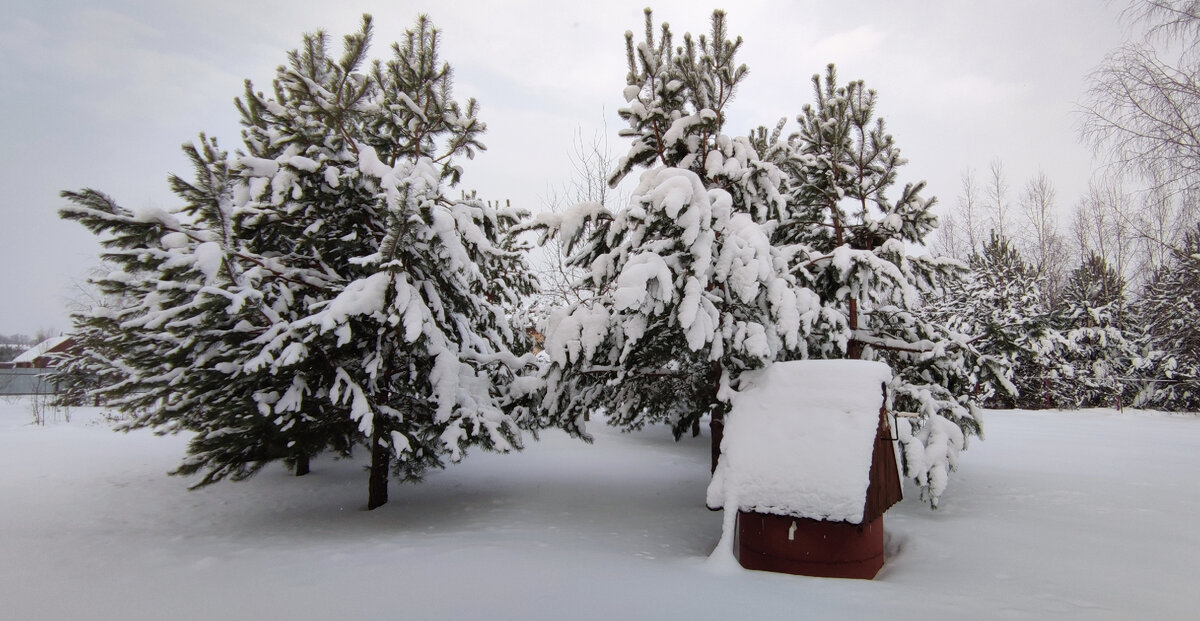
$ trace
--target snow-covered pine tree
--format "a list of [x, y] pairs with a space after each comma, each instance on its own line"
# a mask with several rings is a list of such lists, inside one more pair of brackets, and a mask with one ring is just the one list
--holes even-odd
[[1125, 280], [1101, 255], [1091, 252], [1072, 273], [1063, 290], [1062, 296], [1064, 304], [1072, 308], [1068, 315], [1071, 325], [1102, 326], [1110, 325], [1123, 326], [1126, 322]]
[[524, 213], [447, 196], [462, 174], [455, 159], [483, 149], [478, 139], [484, 128], [472, 99], [462, 106], [451, 97], [451, 69], [438, 58], [439, 33], [423, 15], [387, 61], [366, 66], [372, 25], [366, 16], [360, 32], [347, 36], [341, 58], [330, 56], [325, 33], [307, 35], [276, 74], [273, 97], [255, 92], [250, 84], [240, 101], [245, 152], [229, 155], [207, 139], [191, 149], [197, 181], [171, 180], [184, 205], [172, 213], [133, 214], [92, 190], [66, 196], [77, 204], [61, 212], [107, 237], [108, 259], [124, 267], [101, 283], [137, 301], [117, 316], [102, 312], [78, 319], [91, 336], [112, 343], [111, 365], [121, 379], [103, 388], [119, 407], [141, 412], [133, 425], [196, 432], [180, 473], [206, 471], [199, 484], [248, 476], [275, 458], [303, 464], [315, 453], [365, 443], [371, 452], [368, 508], [386, 503], [389, 471], [415, 481], [429, 468], [460, 459], [472, 444], [504, 451], [520, 446], [515, 406], [523, 393], [516, 375], [523, 362], [512, 351], [523, 347], [505, 315], [532, 284], [509, 234]]
[[[936, 223], [920, 184], [906, 187], [894, 203], [884, 196], [903, 160], [873, 112], [875, 96], [857, 83], [847, 89], [817, 81], [818, 103], [801, 117], [802, 132], [781, 142], [782, 122], [773, 133], [761, 128], [744, 138], [721, 134], [727, 105], [747, 71], [733, 60], [741, 41], [727, 39], [723, 12], [714, 13], [712, 34], [674, 48], [670, 28], [656, 29], [648, 13], [643, 41], [626, 34], [629, 71], [622, 116], [631, 126], [621, 133], [634, 141], [613, 180], [645, 166], [630, 209], [616, 213], [583, 204], [563, 215], [542, 217], [539, 226], [576, 249], [574, 264], [587, 268], [600, 296], [566, 310], [548, 333], [548, 392], [543, 403], [548, 417], [571, 427], [591, 408], [605, 407], [614, 423], [628, 428], [667, 419], [677, 432], [709, 413], [718, 432], [728, 393], [740, 371], [776, 360], [812, 357], [868, 356], [889, 360], [901, 376], [896, 388], [901, 404], [917, 411], [916, 425], [908, 425], [909, 470], [935, 502], [967, 433], [979, 432], [977, 411], [968, 394], [974, 383], [972, 347], [916, 313], [920, 293], [935, 290], [938, 281], [963, 269], [955, 261], [906, 256], [903, 243], [920, 242]], [[742, 275], [728, 269], [731, 250], [741, 256]], [[591, 234], [583, 235], [583, 223], [594, 224]]]
[[1067, 277], [1054, 326], [1059, 334], [1060, 350], [1057, 356], [1057, 374], [1060, 378], [1061, 390], [1071, 401], [1059, 404], [1080, 407], [1119, 407], [1136, 393], [1134, 385], [1124, 381], [1129, 373], [1131, 362], [1139, 356], [1132, 339], [1126, 337], [1126, 307], [1124, 279], [1099, 255], [1092, 253]]
[[973, 372], [978, 382], [973, 391], [980, 402], [995, 407], [1045, 407], [1045, 379], [1053, 366], [1052, 355], [1056, 346], [1050, 319], [1042, 304], [1035, 270], [1023, 260], [1019, 252], [1009, 240], [993, 232], [981, 250], [969, 258], [970, 274], [964, 279], [947, 287], [942, 297], [930, 300], [930, 315], [956, 333], [963, 334], [980, 354]]
[[260, 411], [259, 400], [290, 379], [261, 373], [233, 372], [240, 360], [257, 352], [252, 326], [284, 308], [256, 289], [254, 282], [262, 277], [251, 266], [264, 258], [237, 248], [228, 234], [229, 190], [233, 182], [227, 153], [219, 149], [215, 141], [203, 136], [198, 143], [183, 147], [196, 172], [193, 183], [172, 176], [171, 185], [184, 204], [172, 212], [156, 210], [129, 211], [95, 190], [63, 194], [76, 205], [62, 209], [63, 217], [79, 221], [105, 239], [105, 260], [119, 268], [92, 282], [104, 293], [125, 301], [117, 309], [98, 307], [74, 317], [82, 355], [66, 364], [67, 375], [98, 381], [97, 394], [113, 406], [134, 416], [128, 428], [153, 427], [163, 432], [196, 431], [189, 444], [189, 455], [177, 472], [190, 475], [203, 467], [205, 474], [197, 486], [227, 478], [244, 479], [272, 460], [283, 459], [303, 474], [310, 456], [332, 444], [348, 449], [345, 438], [355, 427], [343, 424], [341, 436], [324, 427], [331, 422], [314, 411], [289, 422], [274, 420]]
[[123, 297], [101, 289], [96, 283], [106, 280], [111, 271], [121, 271], [120, 266], [101, 263], [89, 270], [88, 275], [83, 282], [76, 282], [77, 297], [68, 304], [75, 319], [71, 336], [77, 343], [86, 342], [86, 346], [73, 348], [66, 352], [51, 355], [57, 360], [56, 380], [60, 402], [69, 406], [99, 404], [98, 388], [120, 381], [121, 375], [111, 363], [111, 346], [104, 337], [104, 332], [86, 324], [85, 317], [99, 318], [112, 316], [127, 307], [130, 302]]
[[775, 229], [773, 242], [794, 255], [793, 270], [799, 282], [819, 294], [827, 329], [810, 332], [807, 350], [810, 357], [875, 359], [889, 362], [896, 374], [893, 390], [897, 408], [917, 415], [900, 423], [907, 473], [915, 478], [935, 505], [967, 435], [980, 433], [979, 411], [971, 398], [975, 352], [960, 336], [927, 319], [921, 308], [921, 297], [936, 292], [943, 282], [956, 278], [963, 268], [956, 260], [908, 255], [904, 244], [921, 244], [937, 225], [931, 210], [935, 200], [922, 197], [923, 182], [905, 185], [894, 200], [888, 195], [905, 160], [876, 112], [876, 94], [859, 80], [838, 86], [834, 65], [828, 65], [825, 76], [813, 75], [814, 103], [806, 105], [798, 119], [801, 128], [784, 142], [777, 141], [782, 122], [770, 139], [762, 128], [757, 135], [767, 155], [787, 173], [788, 208]]
[[629, 151], [619, 161], [609, 183], [614, 187], [636, 168], [672, 167], [692, 171], [710, 188], [718, 187], [730, 193], [735, 211], [747, 213], [759, 222], [780, 216], [786, 199], [780, 192], [782, 174], [776, 166], [760, 158], [749, 137], [722, 134], [728, 106], [735, 97], [738, 87], [748, 74], [747, 66], [737, 63], [735, 57], [742, 44], [741, 36], [731, 41], [728, 37], [725, 12], [718, 10], [713, 13], [710, 33], [696, 38], [685, 32], [683, 45], [674, 48], [673, 35], [667, 23], [661, 24], [657, 40], [651, 11], [646, 9], [644, 40], [635, 45], [632, 31], [626, 31], [627, 84], [623, 93], [626, 104], [617, 114], [630, 125], [619, 134], [632, 140]]
[[1187, 234], [1181, 247], [1173, 251], [1169, 260], [1153, 275], [1133, 309], [1133, 314], [1142, 330], [1141, 341], [1144, 356], [1135, 363], [1140, 375], [1148, 381], [1135, 401], [1136, 405], [1159, 408], [1171, 411], [1200, 411], [1200, 334], [1195, 327], [1200, 324], [1200, 226]]
[[728, 406], [728, 387], [742, 370], [759, 367], [793, 349], [801, 357], [805, 334], [819, 317], [819, 306], [812, 292], [796, 286], [787, 269], [787, 258], [771, 246], [765, 221], [783, 208], [779, 169], [760, 159], [747, 138], [722, 134], [725, 111], [747, 69], [734, 61], [741, 41], [727, 38], [724, 12], [714, 12], [710, 36], [685, 36], [683, 46], [674, 47], [670, 28], [664, 23], [657, 35], [650, 11], [646, 12], [644, 40], [635, 44], [633, 34], [626, 33], [628, 71], [624, 107], [618, 112], [630, 125], [621, 134], [633, 140], [611, 181], [612, 186], [636, 168], [644, 168], [628, 208], [614, 212], [586, 202], [560, 214], [541, 215], [537, 224], [548, 235], [556, 235], [572, 251], [571, 263], [587, 270], [597, 295], [572, 305], [551, 320], [545, 341], [549, 359], [542, 409], [545, 419], [586, 437], [582, 422], [586, 413], [603, 408], [610, 424], [632, 430], [656, 422], [669, 422], [677, 436], [709, 414], [714, 425], [714, 455], [721, 419]]

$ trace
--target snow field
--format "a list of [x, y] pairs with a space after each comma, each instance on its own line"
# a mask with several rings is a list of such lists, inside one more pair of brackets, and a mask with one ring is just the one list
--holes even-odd
[[251, 480], [189, 492], [183, 479], [164, 476], [183, 455], [185, 438], [113, 433], [95, 421], [98, 410], [75, 409], [71, 421], [33, 427], [27, 402], [0, 403], [0, 619], [329, 619], [373, 614], [396, 619], [660, 619], [771, 618], [1174, 619], [1194, 619], [1200, 598], [1195, 586], [1200, 539], [1194, 525], [1200, 506], [1200, 417], [1095, 410], [1071, 413], [989, 412], [986, 442], [973, 442], [938, 511], [931, 511], [906, 483], [906, 499], [886, 514], [888, 561], [875, 582], [845, 581], [715, 569], [706, 560], [721, 532], [721, 513], [706, 511], [708, 438], [687, 439], [676, 445], [664, 427], [627, 435], [594, 425], [598, 441], [589, 446], [552, 431], [517, 455], [473, 454], [462, 464], [432, 473], [420, 486], [393, 486], [392, 503], [367, 513], [365, 460], [316, 460], [312, 475], [298, 479], [273, 466]]

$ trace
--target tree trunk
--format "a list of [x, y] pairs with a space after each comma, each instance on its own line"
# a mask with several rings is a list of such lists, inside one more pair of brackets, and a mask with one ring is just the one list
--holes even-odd
[[295, 476], [303, 476], [310, 473], [310, 457], [306, 454], [302, 454], [297, 456], [295, 464]]
[[719, 391], [722, 374], [722, 365], [717, 361], [710, 370], [709, 387], [711, 392], [709, 396], [711, 447], [711, 472], [715, 472], [720, 457], [724, 423], [724, 409], [717, 397]]
[[864, 346], [862, 342], [858, 341], [853, 333], [857, 331], [859, 327], [858, 314], [858, 299], [851, 298], [848, 302], [848, 326], [852, 333], [851, 338], [847, 347], [847, 359], [862, 359]]
[[371, 440], [371, 463], [369, 475], [369, 489], [368, 510], [372, 510], [387, 503], [388, 499], [388, 484], [391, 455], [390, 448], [385, 444], [380, 417], [376, 416], [374, 422]]
[[714, 411], [710, 423], [711, 445], [711, 468], [710, 473], [714, 473], [720, 458], [721, 450], [720, 446], [723, 435], [724, 420], [723, 419], [724, 414], [721, 412]]

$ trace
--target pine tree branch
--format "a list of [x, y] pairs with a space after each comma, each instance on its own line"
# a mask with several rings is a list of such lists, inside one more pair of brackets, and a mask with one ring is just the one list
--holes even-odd
[[679, 371], [630, 371], [618, 366], [605, 367], [599, 366], [595, 366], [585, 369], [580, 369], [575, 372], [588, 375], [607, 373], [612, 373], [625, 372], [627, 377], [631, 375], [637, 377], [677, 377], [682, 378], [689, 377], [689, 374]]

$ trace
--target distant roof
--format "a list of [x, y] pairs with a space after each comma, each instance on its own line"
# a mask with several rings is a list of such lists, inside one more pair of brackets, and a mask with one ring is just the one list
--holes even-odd
[[43, 356], [69, 339], [69, 336], [58, 336], [45, 340], [14, 358], [11, 363], [31, 363]]
[[726, 417], [721, 457], [708, 490], [708, 505], [715, 508], [735, 503], [740, 510], [861, 524], [881, 407], [884, 402], [883, 385], [892, 379], [891, 369], [884, 363], [858, 360], [809, 360], [777, 363], [742, 375], [741, 388], [732, 399], [732, 409]]

